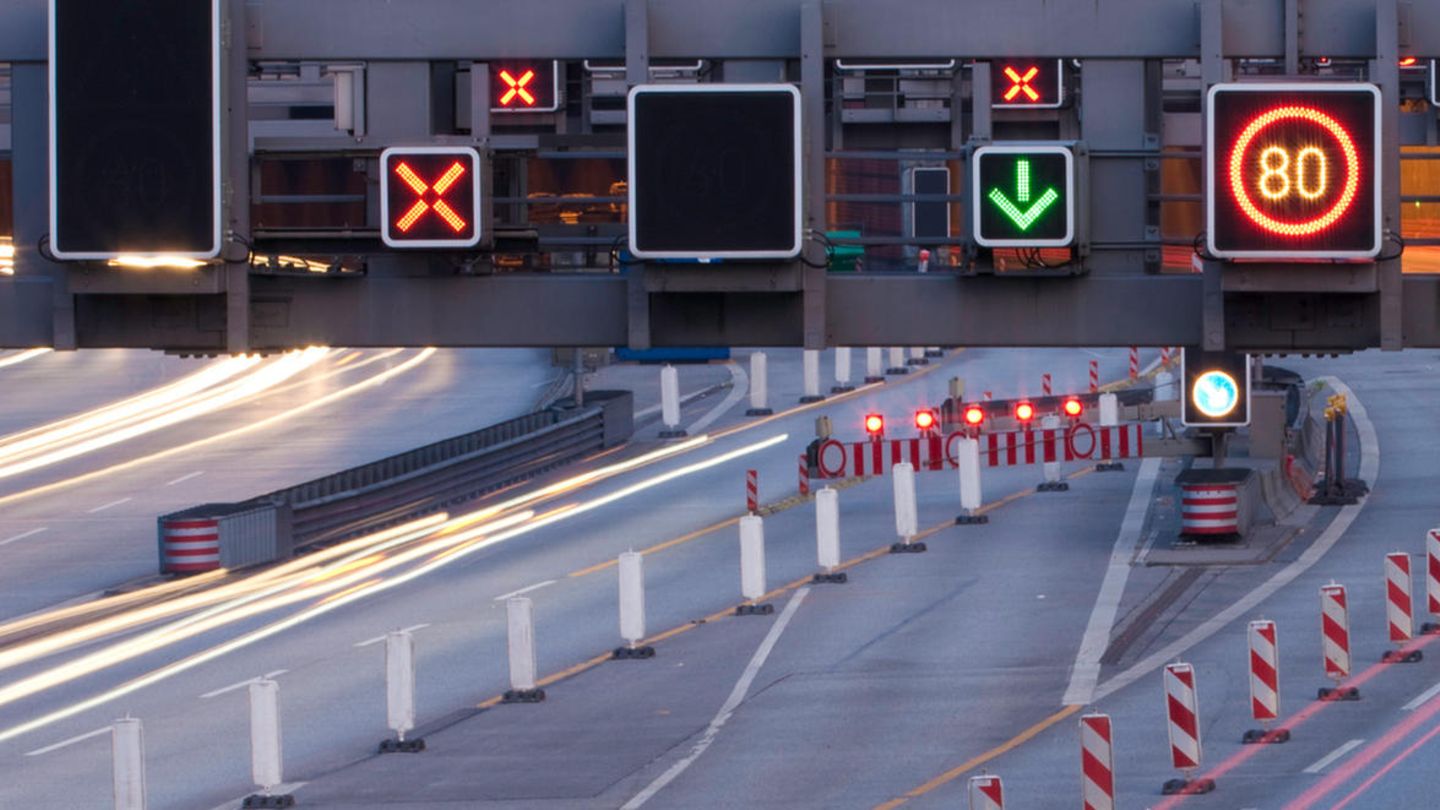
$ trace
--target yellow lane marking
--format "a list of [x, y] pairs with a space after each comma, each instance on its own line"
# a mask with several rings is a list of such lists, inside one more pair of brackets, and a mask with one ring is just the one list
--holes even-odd
[[[643, 555], [647, 555], [682, 544], [738, 523], [741, 518], [733, 517], [646, 548], [639, 551]], [[569, 577], [581, 577], [614, 567], [617, 563], [614, 558], [570, 573]]]
[[992, 760], [1024, 744], [1052, 726], [1078, 712], [1082, 707], [1077, 704], [1064, 707], [1046, 718], [1031, 726], [1011, 739], [952, 768], [898, 797], [876, 806], [873, 810], [892, 810], [912, 799], [921, 797]]

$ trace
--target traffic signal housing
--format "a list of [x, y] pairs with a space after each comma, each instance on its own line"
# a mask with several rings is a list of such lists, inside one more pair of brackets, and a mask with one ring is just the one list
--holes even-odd
[[971, 404], [966, 406], [963, 412], [963, 419], [966, 426], [974, 428], [980, 427], [983, 423], [985, 419], [985, 413], [983, 408], [977, 404]]
[[1185, 426], [1213, 427], [1236, 427], [1248, 425], [1250, 421], [1250, 358], [1248, 354], [1229, 352], [1208, 352], [1195, 348], [1184, 348], [1182, 352], [1181, 376], [1184, 383], [1181, 412], [1182, 422]]
[[1014, 409], [1014, 415], [1016, 420], [1023, 425], [1028, 425], [1033, 419], [1035, 415], [1035, 409], [1032, 403], [1028, 401], [1022, 401], [1017, 403]]
[[931, 431], [936, 427], [938, 420], [936, 413], [930, 409], [921, 409], [916, 411], [914, 418], [914, 423], [916, 428], [923, 433]]
[[478, 151], [469, 147], [431, 146], [389, 147], [382, 151], [380, 159], [382, 239], [390, 248], [466, 248], [476, 246], [484, 236], [482, 202], [482, 163]]
[[1084, 409], [1084, 405], [1078, 397], [1068, 397], [1062, 404], [1062, 410], [1065, 415], [1072, 419], [1078, 419], [1083, 415]]
[[873, 439], [878, 439], [883, 437], [884, 431], [884, 418], [881, 414], [871, 414], [865, 416], [863, 422], [864, 429], [868, 436]]

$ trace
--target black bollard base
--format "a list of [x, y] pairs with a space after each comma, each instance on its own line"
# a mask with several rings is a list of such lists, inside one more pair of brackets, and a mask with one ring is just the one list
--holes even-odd
[[1206, 794], [1215, 790], [1215, 783], [1213, 779], [1206, 778], [1194, 779], [1196, 780], [1174, 779], [1166, 781], [1162, 787], [1162, 795], [1191, 795]]
[[654, 658], [656, 654], [655, 649], [651, 646], [645, 645], [635, 647], [625, 646], [617, 648], [613, 651], [612, 656], [613, 660], [638, 660]]
[[745, 604], [737, 606], [734, 614], [738, 616], [753, 615], [771, 615], [774, 611], [773, 605], [769, 603], [761, 603], [759, 604]]
[[664, 439], [672, 439], [683, 438], [688, 435], [684, 429], [680, 429], [671, 429], [661, 430], [658, 435], [659, 438]]
[[883, 383], [885, 380], [884, 376], [867, 376], [863, 379], [866, 384]]
[[767, 416], [773, 414], [773, 409], [769, 408], [750, 408], [745, 411], [745, 416]]
[[424, 739], [420, 738], [401, 740], [391, 738], [382, 741], [378, 747], [378, 753], [382, 754], [391, 753], [416, 753], [423, 752], [426, 747]]
[[1317, 690], [1317, 699], [1323, 701], [1357, 701], [1361, 699], [1360, 694], [1357, 687], [1322, 687]]
[[887, 368], [885, 373], [888, 375], [904, 375], [910, 373], [910, 369], [902, 366], [893, 367]]
[[851, 392], [855, 390], [855, 386], [846, 384], [848, 385], [833, 385], [830, 390], [832, 394], [839, 394]]
[[891, 545], [888, 553], [895, 554], [907, 554], [923, 553], [929, 549], [924, 542], [916, 542], [908, 543], [896, 542]]
[[1122, 462], [1115, 461], [1110, 462], [1100, 462], [1095, 465], [1095, 472], [1104, 472], [1123, 471], [1125, 468]]
[[804, 404], [809, 404], [823, 401], [827, 398], [823, 395], [807, 395], [799, 398], [799, 403]]
[[844, 572], [836, 572], [834, 573], [817, 573], [812, 576], [812, 582], [818, 584], [843, 584], [848, 582], [848, 575]]
[[1068, 482], [1060, 481], [1054, 482], [1043, 482], [1036, 487], [1036, 492], [1055, 492], [1068, 491], [1070, 487]]
[[1412, 650], [1408, 651], [1398, 650], [1391, 650], [1384, 653], [1381, 659], [1381, 663], [1417, 663], [1423, 661], [1423, 652], [1420, 650]]
[[288, 794], [277, 795], [269, 794], [253, 794], [243, 799], [242, 808], [287, 808], [295, 806], [295, 800], [293, 796]]
[[502, 697], [502, 703], [512, 704], [519, 703], [539, 703], [545, 700], [546, 695], [544, 689], [537, 689], [513, 690], [507, 690]]
[[955, 521], [956, 525], [972, 525], [987, 524], [989, 520], [987, 515], [958, 515]]
[[1289, 741], [1291, 737], [1289, 729], [1281, 729], [1270, 731], [1259, 729], [1253, 729], [1245, 731], [1242, 737], [1242, 744], [1281, 744]]

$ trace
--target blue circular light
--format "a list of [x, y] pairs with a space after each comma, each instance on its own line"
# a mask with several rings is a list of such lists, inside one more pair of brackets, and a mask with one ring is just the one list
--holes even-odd
[[1240, 396], [1239, 387], [1234, 377], [1223, 371], [1211, 370], [1202, 373], [1197, 377], [1191, 392], [1192, 401], [1197, 410], [1206, 417], [1215, 418], [1223, 417], [1234, 411], [1239, 402]]

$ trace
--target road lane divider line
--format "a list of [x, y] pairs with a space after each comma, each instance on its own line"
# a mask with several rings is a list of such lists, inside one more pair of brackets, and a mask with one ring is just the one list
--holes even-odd
[[690, 425], [687, 430], [691, 433], [700, 433], [726, 413], [746, 396], [748, 392], [748, 376], [738, 363], [732, 361], [725, 364], [730, 376], [730, 390], [722, 400], [713, 408]]
[[1354, 800], [1367, 791], [1378, 781], [1434, 738], [1440, 734], [1440, 726], [1435, 726], [1388, 761], [1353, 790], [1334, 805], [1330, 810], [1342, 810]]
[[24, 756], [31, 757], [43, 755], [101, 735], [111, 733], [113, 727], [107, 726], [37, 749], [27, 752]]
[[172, 480], [166, 483], [165, 486], [174, 486], [197, 477], [204, 475], [204, 471], [195, 471]]
[[1062, 702], [1067, 705], [1087, 705], [1091, 703], [1101, 669], [1101, 659], [1107, 649], [1133, 561], [1133, 556], [1149, 511], [1160, 466], [1160, 459], [1152, 457], [1144, 459], [1141, 463], [1101, 587], [1090, 616], [1071, 673], [1070, 681]]
[[1440, 682], [1429, 688], [1407, 703], [1401, 709], [1405, 711], [1413, 711], [1433, 698], [1440, 693]]
[[535, 591], [553, 584], [559, 580], [551, 579], [532, 585], [495, 597], [493, 601], [505, 601], [511, 598]]
[[21, 363], [52, 351], [50, 348], [34, 348], [15, 354], [0, 358], [0, 368]]
[[755, 678], [773, 650], [781, 635], [810, 591], [807, 586], [796, 590], [752, 657], [728, 697], [689, 754], [675, 763], [623, 806], [621, 810], [638, 810], [656, 794], [681, 774], [709, 748], [723, 727], [745, 699]]
[[49, 527], [42, 527], [33, 529], [0, 541], [0, 547], [47, 531]]
[[132, 497], [124, 497], [108, 503], [98, 506], [87, 511], [88, 514], [94, 514], [123, 504], [132, 500]]
[[202, 699], [208, 699], [247, 687], [251, 684], [263, 680], [269, 680], [290, 671], [287, 669], [278, 669], [258, 677], [254, 677], [210, 691], [199, 696]]
[[[382, 635], [359, 642], [352, 645], [356, 648], [361, 648], [369, 646], [385, 641], [388, 636]], [[410, 633], [432, 626], [428, 623], [420, 623], [402, 629], [401, 632]]]
[[1351, 739], [1313, 763], [1302, 770], [1303, 773], [1312, 774], [1317, 774], [1365, 742], [1365, 739]]

